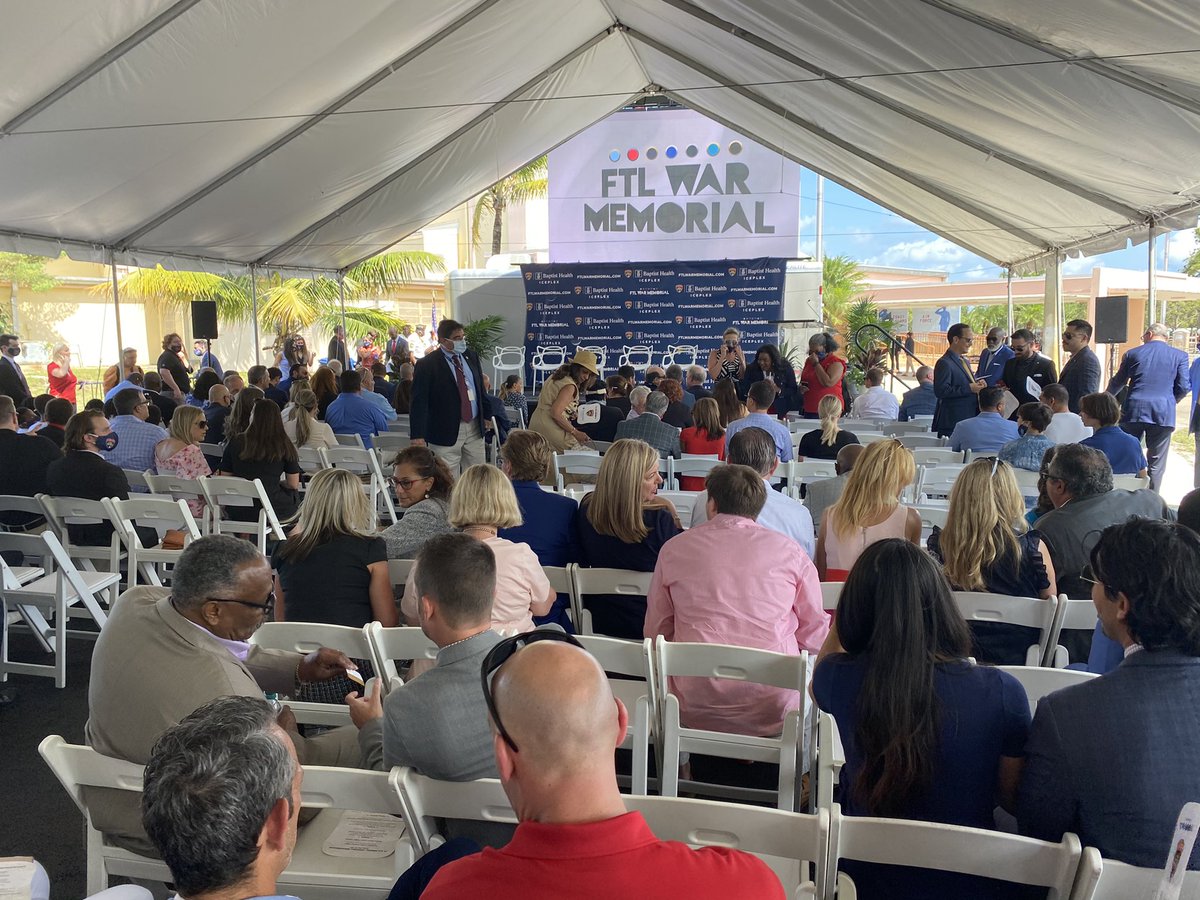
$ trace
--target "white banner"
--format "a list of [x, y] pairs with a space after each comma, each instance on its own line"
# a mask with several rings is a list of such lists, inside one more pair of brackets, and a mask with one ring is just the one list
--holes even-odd
[[616, 112], [549, 153], [550, 262], [659, 261], [798, 256], [800, 166], [690, 109]]

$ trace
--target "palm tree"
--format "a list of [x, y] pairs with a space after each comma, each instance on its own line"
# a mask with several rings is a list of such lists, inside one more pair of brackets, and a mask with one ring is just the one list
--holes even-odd
[[864, 289], [866, 285], [865, 279], [857, 263], [847, 256], [824, 257], [823, 263], [822, 292], [823, 319], [836, 329], [845, 326], [852, 302]]
[[491, 256], [501, 254], [503, 242], [503, 220], [506, 209], [509, 205], [547, 196], [548, 174], [547, 157], [543, 155], [525, 165], [483, 192], [476, 202], [472, 218], [472, 241], [474, 246], [480, 247], [484, 219], [490, 214], [492, 222]]
[[[122, 278], [119, 284], [121, 294], [140, 300], [156, 300], [173, 309], [184, 309], [193, 299], [216, 300], [219, 319], [232, 322], [244, 322], [251, 318], [253, 304], [249, 276], [230, 277], [207, 273], [164, 270], [160, 265], [152, 269], [136, 269]], [[273, 274], [259, 277], [257, 284], [259, 323], [282, 340], [282, 336], [313, 325], [330, 332], [343, 320], [337, 281], [327, 277], [286, 278]], [[427, 271], [444, 272], [447, 266], [441, 256], [421, 251], [400, 251], [372, 257], [348, 271], [344, 278], [347, 299], [357, 299], [379, 294], [420, 277]], [[377, 309], [346, 305], [345, 320], [349, 339], [356, 339], [370, 330], [382, 331], [399, 322], [396, 317]], [[107, 293], [108, 287], [98, 286], [93, 292]]]

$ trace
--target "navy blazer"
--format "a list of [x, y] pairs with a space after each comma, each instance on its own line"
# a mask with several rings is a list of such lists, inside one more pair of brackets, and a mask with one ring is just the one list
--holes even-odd
[[975, 374], [977, 378], [983, 378], [989, 386], [994, 386], [1002, 376], [1006, 363], [1015, 356], [1014, 350], [1006, 344], [1002, 344], [994, 351], [985, 348], [980, 355]]
[[[1084, 845], [1098, 848], [1104, 857], [1143, 867], [1162, 868], [1177, 818], [1185, 801], [1200, 797], [1200, 659], [1169, 651], [1142, 651], [1125, 658], [1115, 670], [1094, 680], [1055, 692], [1039, 701], [1027, 747], [1027, 757], [1018, 793], [1017, 818], [1022, 834], [1056, 842], [1068, 831], [1077, 834]], [[1194, 849], [1188, 869], [1200, 869], [1200, 844]]]
[[[781, 389], [769, 411], [778, 417], [782, 417], [788, 412], [799, 407], [798, 386], [795, 374], [788, 361], [783, 361], [781, 366], [773, 372], [774, 381]], [[744, 377], [738, 385], [738, 395], [744, 400], [751, 385], [764, 379], [764, 371], [756, 364], [748, 366]]]
[[1114, 395], [1128, 383], [1129, 390], [1122, 409], [1121, 423], [1148, 423], [1171, 427], [1175, 426], [1177, 402], [1190, 392], [1189, 360], [1186, 353], [1160, 340], [1154, 340], [1126, 352], [1117, 372], [1109, 382], [1107, 392]]
[[1090, 346], [1086, 346], [1072, 355], [1063, 367], [1059, 377], [1059, 382], [1069, 392], [1068, 405], [1071, 412], [1078, 413], [1080, 400], [1085, 395], [1099, 391], [1101, 372], [1100, 360]]
[[[460, 397], [455, 376], [441, 348], [436, 348], [415, 364], [410, 409], [410, 432], [413, 439], [424, 439], [427, 443], [445, 447], [452, 446], [457, 442], [461, 421], [460, 414]], [[476, 424], [482, 437], [483, 431], [483, 416], [487, 414], [488, 404], [483, 398], [483, 378], [479, 358], [473, 351], [468, 350], [462, 355], [473, 376], [477, 402]]]
[[978, 412], [977, 394], [970, 389], [973, 381], [962, 364], [965, 359], [948, 350], [937, 361], [934, 368], [934, 392], [938, 402], [934, 413], [933, 430], [940, 436], [950, 435], [958, 422], [975, 416]]

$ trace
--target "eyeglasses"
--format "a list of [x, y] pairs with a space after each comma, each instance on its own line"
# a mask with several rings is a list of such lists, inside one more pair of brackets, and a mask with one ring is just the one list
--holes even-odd
[[272, 612], [276, 597], [276, 593], [272, 590], [269, 594], [265, 604], [259, 604], [239, 599], [227, 598], [205, 598], [210, 602], [222, 602], [233, 603], [257, 610], [265, 614]]
[[1062, 337], [1065, 339], [1072, 339], [1080, 335], [1077, 333], [1069, 330], [1062, 332]]
[[1088, 583], [1101, 586], [1108, 594], [1115, 594], [1116, 590], [1098, 578], [1096, 573], [1092, 565], [1090, 563], [1085, 564], [1080, 574], [1080, 579]]
[[210, 427], [206, 421], [197, 422], [195, 427], [198, 427], [202, 429], [206, 430]]
[[571, 635], [557, 630], [536, 630], [507, 638], [494, 646], [484, 659], [481, 669], [481, 682], [488, 710], [498, 732], [507, 745], [515, 752], [519, 752], [519, 748], [509, 734], [502, 723], [497, 710], [491, 684], [491, 676], [506, 662], [520, 650], [533, 643], [546, 640], [566, 643], [584, 649], [581, 643]]
[[402, 489], [408, 491], [415, 484], [423, 480], [428, 480], [424, 477], [414, 478], [397, 478], [393, 477], [392, 480], [393, 484]]

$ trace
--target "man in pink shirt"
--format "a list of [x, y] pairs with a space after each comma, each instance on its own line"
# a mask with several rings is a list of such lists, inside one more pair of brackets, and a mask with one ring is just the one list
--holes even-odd
[[[815, 655], [829, 631], [829, 619], [824, 613], [817, 570], [795, 541], [754, 521], [765, 504], [767, 487], [759, 474], [745, 465], [727, 465], [712, 469], [706, 480], [709, 520], [669, 540], [660, 552], [649, 590], [644, 635], [651, 638], [661, 635], [670, 641], [728, 644], [790, 654], [806, 650]], [[681, 723], [686, 727], [760, 736], [779, 734], [786, 711], [802, 708], [799, 692], [729, 680], [689, 678], [673, 681], [672, 690], [680, 700]]]

